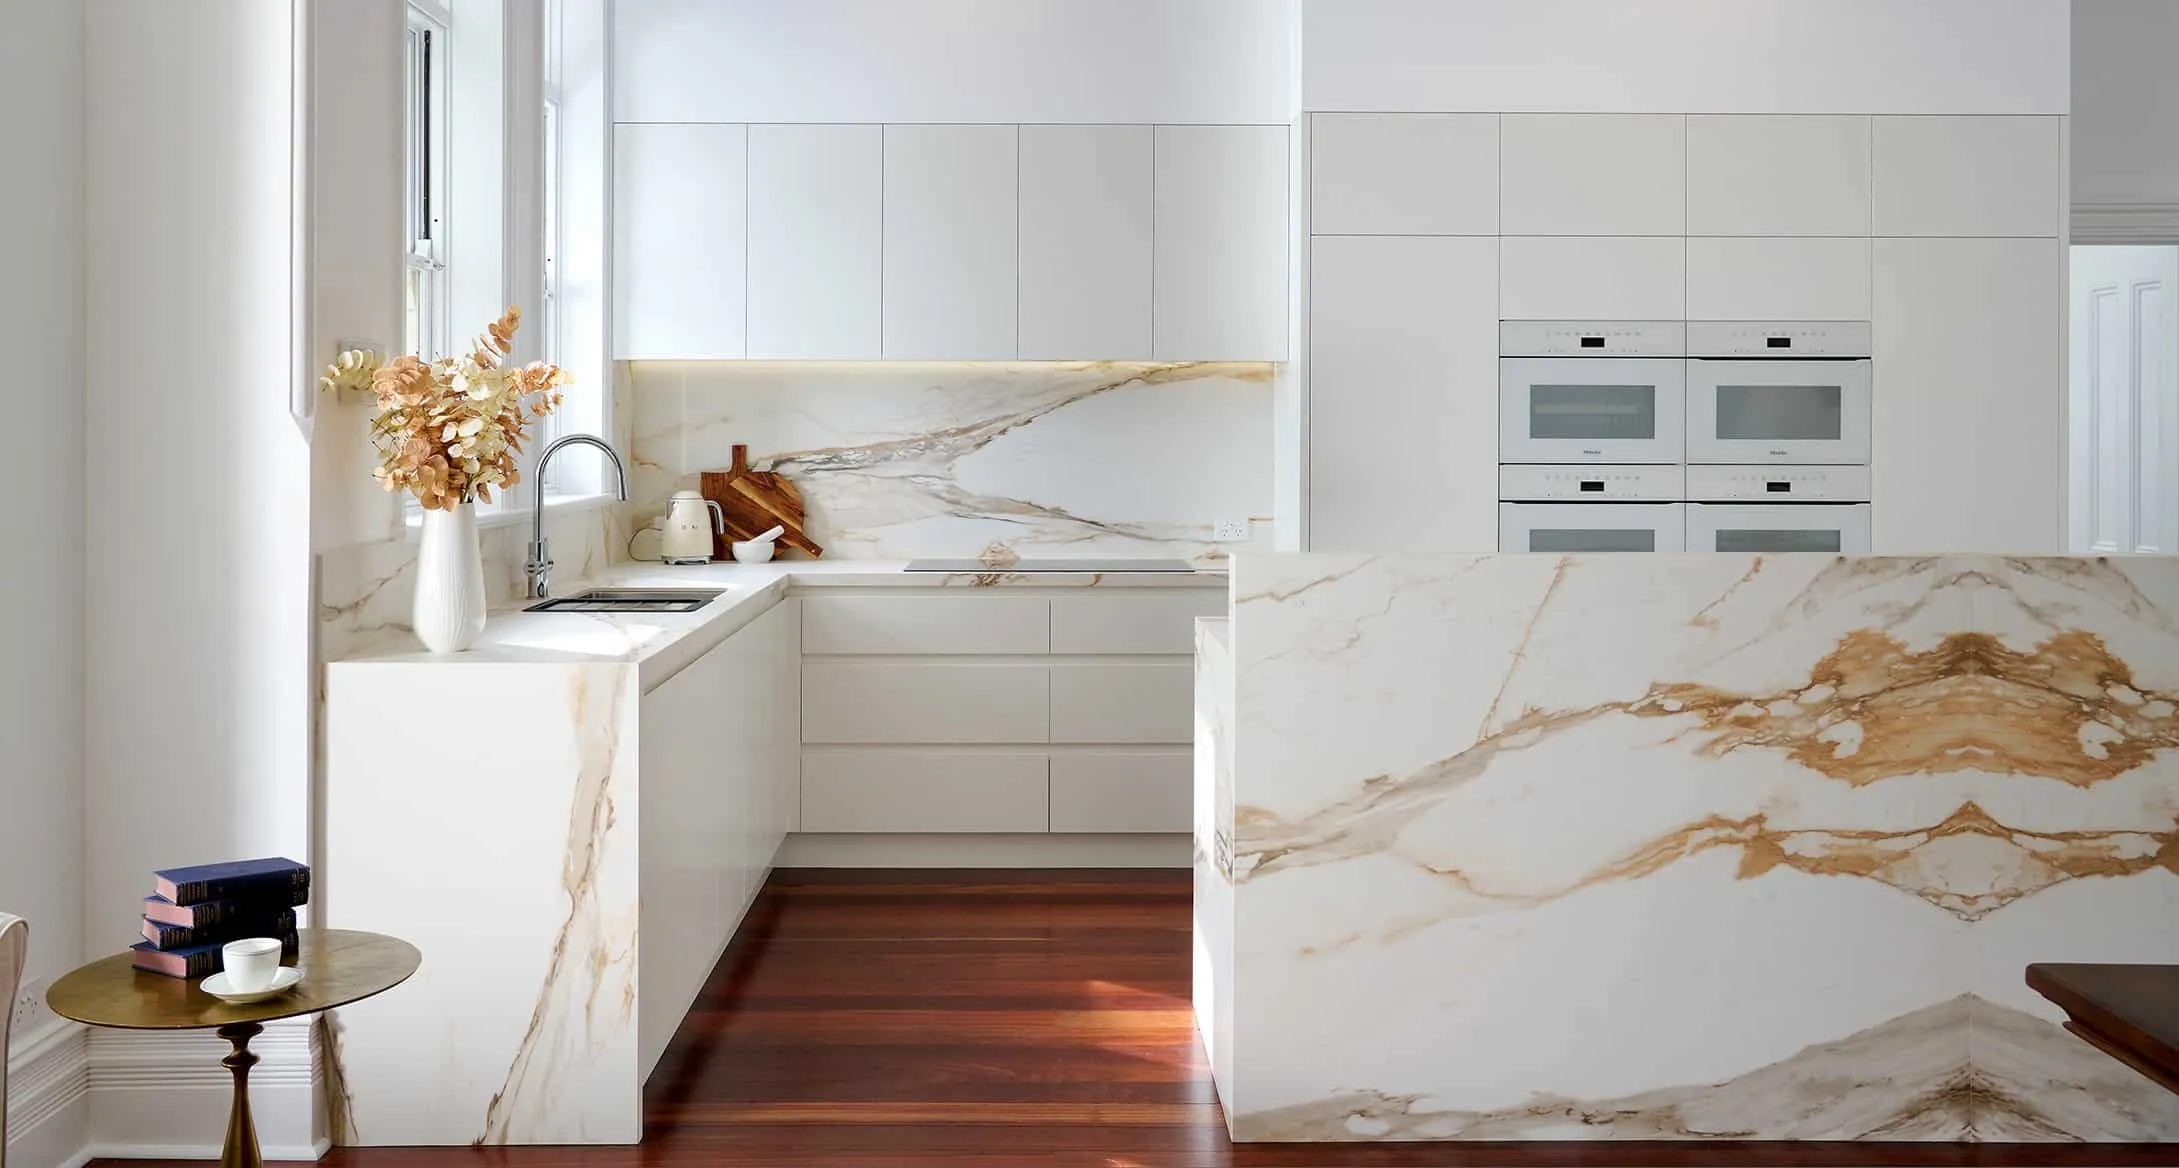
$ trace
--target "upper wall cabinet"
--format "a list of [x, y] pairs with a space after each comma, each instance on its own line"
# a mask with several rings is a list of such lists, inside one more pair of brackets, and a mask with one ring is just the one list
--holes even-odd
[[1692, 116], [1687, 119], [1687, 233], [1692, 236], [1868, 236], [1871, 222], [1871, 125], [1868, 117], [1798, 116]]
[[1873, 118], [1874, 194], [1874, 234], [1881, 236], [2054, 238], [2060, 235], [2061, 180], [2059, 118], [2037, 116], [1967, 116], [1889, 117]]
[[758, 125], [749, 127], [748, 199], [749, 249], [748, 355], [755, 359], [874, 359], [881, 356], [883, 129], [875, 125]]
[[1319, 235], [1498, 235], [1499, 225], [1497, 167], [1500, 119], [1496, 115], [1336, 113], [1311, 115], [1310, 232]]
[[1021, 126], [1019, 152], [1018, 355], [1024, 359], [1097, 358], [1146, 361], [1152, 357], [1152, 127], [1126, 125]]
[[1501, 231], [1506, 235], [1608, 236], [1683, 235], [1686, 228], [1686, 117], [1674, 115], [1505, 115], [1500, 122]]
[[1016, 355], [1017, 127], [1010, 125], [884, 126], [883, 356], [888, 359], [1010, 359]]
[[747, 263], [746, 170], [747, 128], [740, 125], [630, 124], [614, 128], [615, 268], [615, 334], [619, 357], [647, 359], [726, 359], [746, 356], [745, 320]]
[[1159, 360], [1278, 361], [1287, 351], [1289, 128], [1284, 126], [1157, 126], [1154, 138], [1154, 356]]

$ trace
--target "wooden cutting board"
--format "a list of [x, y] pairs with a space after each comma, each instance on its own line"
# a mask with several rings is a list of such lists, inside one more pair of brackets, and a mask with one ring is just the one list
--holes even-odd
[[718, 504], [724, 516], [725, 535], [715, 537], [714, 559], [731, 561], [730, 541], [750, 539], [776, 525], [787, 529], [776, 542], [819, 559], [824, 550], [804, 533], [805, 514], [803, 501], [795, 485], [779, 473], [749, 469], [745, 444], [732, 447], [732, 466], [726, 471], [704, 471], [700, 477], [700, 494]]

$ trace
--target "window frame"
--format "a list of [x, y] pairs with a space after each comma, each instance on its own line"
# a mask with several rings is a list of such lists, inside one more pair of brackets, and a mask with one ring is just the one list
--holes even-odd
[[404, 349], [429, 360], [448, 355], [455, 343], [451, 318], [451, 282], [448, 263], [450, 234], [448, 81], [451, 70], [451, 11], [429, 0], [411, 0], [407, 3], [404, 90]]

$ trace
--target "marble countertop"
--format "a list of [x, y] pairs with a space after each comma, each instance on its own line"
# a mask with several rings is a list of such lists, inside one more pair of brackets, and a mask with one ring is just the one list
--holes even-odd
[[642, 688], [648, 691], [780, 602], [791, 588], [1136, 588], [1225, 587], [1228, 576], [1218, 568], [1184, 572], [1016, 573], [907, 573], [903, 563], [860, 560], [812, 561], [790, 560], [761, 565], [722, 563], [691, 566], [621, 563], [594, 578], [556, 585], [554, 595], [566, 596], [593, 587], [724, 588], [726, 594], [690, 613], [525, 613], [521, 601], [493, 610], [477, 644], [461, 654], [428, 654], [407, 630], [389, 633], [332, 662], [330, 668], [388, 665], [480, 665], [624, 662], [636, 664]]

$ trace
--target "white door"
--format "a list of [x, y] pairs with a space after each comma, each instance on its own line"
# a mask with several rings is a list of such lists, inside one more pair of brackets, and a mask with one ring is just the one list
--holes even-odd
[[2179, 544], [2179, 362], [2173, 343], [2179, 336], [2179, 247], [2079, 246], [2071, 249], [2071, 320], [2069, 550], [2079, 553], [2172, 554]]

